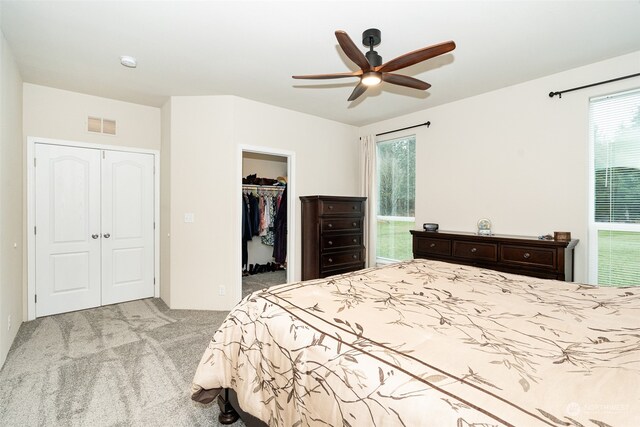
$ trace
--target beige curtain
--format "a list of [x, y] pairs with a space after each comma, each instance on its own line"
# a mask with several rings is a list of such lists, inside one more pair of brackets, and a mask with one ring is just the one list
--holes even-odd
[[361, 195], [367, 197], [366, 205], [364, 229], [364, 243], [366, 250], [366, 267], [374, 267], [376, 264], [376, 237], [377, 223], [376, 219], [377, 213], [377, 203], [376, 198], [377, 194], [376, 183], [376, 139], [375, 134], [361, 137], [361, 151], [360, 160], [361, 182]]

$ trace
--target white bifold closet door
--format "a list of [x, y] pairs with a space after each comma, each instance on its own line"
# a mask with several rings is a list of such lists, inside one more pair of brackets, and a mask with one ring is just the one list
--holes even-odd
[[42, 144], [36, 144], [35, 192], [36, 244], [36, 317], [154, 296], [154, 198], [153, 155], [146, 154]]

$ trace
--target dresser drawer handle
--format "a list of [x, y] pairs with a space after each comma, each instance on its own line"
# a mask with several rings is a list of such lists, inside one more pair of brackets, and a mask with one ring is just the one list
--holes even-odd
[[353, 254], [352, 257], [353, 259], [357, 259], [358, 257], [358, 255], [357, 254]]
[[333, 205], [329, 205], [328, 208], [329, 210], [333, 210], [334, 206], [333, 208]]
[[435, 243], [431, 243], [430, 246], [432, 248], [433, 248], [437, 245]]
[[328, 242], [329, 247], [330, 246], [334, 245], [333, 244], [333, 243], [330, 239]]
[[327, 226], [329, 228], [333, 228], [333, 226], [330, 222]]
[[531, 254], [527, 252], [526, 251], [523, 255], [524, 258], [527, 259], [531, 257]]
[[355, 238], [351, 241], [355, 244], [355, 242], [356, 244], [358, 240]]
[[477, 252], [477, 248], [474, 247], [470, 249], [471, 254], [472, 253], [476, 253]]
[[352, 210], [356, 210], [357, 207], [354, 205], [352, 205]]
[[356, 227], [357, 225], [356, 221], [355, 223], [354, 221], [352, 224], [353, 227]]
[[333, 259], [332, 258], [328, 258], [328, 262], [331, 263], [333, 262]]

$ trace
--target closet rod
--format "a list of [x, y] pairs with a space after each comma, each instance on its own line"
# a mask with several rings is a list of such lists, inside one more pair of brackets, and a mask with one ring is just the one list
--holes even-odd
[[275, 190], [283, 190], [287, 187], [284, 185], [264, 185], [246, 184], [242, 184], [243, 189], [254, 189]]
[[550, 92], [548, 96], [552, 98], [557, 95], [560, 99], [563, 93], [565, 93], [583, 89], [604, 84], [635, 77], [640, 76], [640, 72], [635, 74], [633, 74], [612, 79], [595, 83], [590, 84], [582, 86], [561, 91]]

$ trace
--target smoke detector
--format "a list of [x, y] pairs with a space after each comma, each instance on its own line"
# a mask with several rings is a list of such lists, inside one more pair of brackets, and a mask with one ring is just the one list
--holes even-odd
[[129, 56], [121, 56], [120, 59], [121, 64], [126, 67], [131, 68], [136, 68], [137, 66], [137, 61], [135, 57]]

